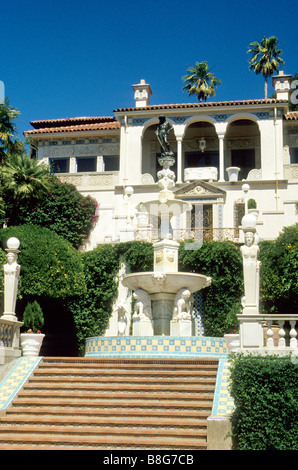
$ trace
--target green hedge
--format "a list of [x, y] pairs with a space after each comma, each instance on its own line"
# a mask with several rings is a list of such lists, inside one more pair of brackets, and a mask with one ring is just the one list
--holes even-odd
[[233, 415], [233, 431], [236, 448], [240, 450], [298, 450], [298, 359], [293, 357], [259, 356], [244, 356], [238, 354], [231, 356], [231, 393], [235, 403], [235, 411]]
[[4, 228], [0, 230], [0, 245], [4, 253], [7, 240], [11, 237], [17, 237], [20, 241], [20, 252], [18, 261], [21, 266], [21, 272], [19, 284], [19, 298], [25, 296], [34, 298], [43, 296], [58, 299], [64, 299], [72, 296], [83, 295], [86, 291], [86, 287], [84, 274], [80, 254], [74, 249], [70, 243], [49, 229], [31, 225]]
[[279, 236], [275, 241], [267, 242], [260, 242], [261, 277], [260, 280], [260, 301], [261, 313], [291, 314], [298, 312], [298, 223], [292, 226], [285, 227]]
[[241, 306], [240, 302], [243, 295], [243, 276], [242, 259], [239, 247], [233, 243], [228, 241], [224, 242], [212, 241], [203, 243], [202, 247], [196, 250], [186, 249], [184, 243], [180, 244], [179, 257], [179, 270], [184, 271], [203, 274], [212, 277], [212, 282], [211, 286], [202, 290], [205, 312], [205, 335], [219, 337], [230, 331], [238, 328], [238, 322], [236, 315], [240, 313]]
[[118, 287], [117, 273], [120, 267], [120, 259], [112, 245], [100, 245], [92, 251], [81, 253], [81, 257], [85, 276], [86, 288], [86, 294], [78, 296], [68, 301], [66, 306], [73, 315], [76, 331], [79, 353], [84, 355], [85, 339], [91, 336], [99, 336], [103, 334], [107, 328], [112, 311], [112, 304], [117, 295]]

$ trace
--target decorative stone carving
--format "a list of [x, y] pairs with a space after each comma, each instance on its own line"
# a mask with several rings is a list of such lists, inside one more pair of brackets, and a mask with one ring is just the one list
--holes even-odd
[[121, 305], [120, 305], [117, 307], [118, 319], [117, 325], [118, 329], [118, 336], [125, 336], [126, 334], [127, 322], [128, 324], [127, 316], [127, 312], [125, 306]]
[[141, 289], [137, 289], [134, 293], [133, 296], [136, 300], [134, 312], [134, 316], [138, 316], [137, 315], [141, 318], [145, 318], [146, 317], [152, 320], [152, 316], [151, 301], [149, 295], [145, 290]]
[[192, 318], [192, 311], [194, 300], [194, 299], [189, 289], [185, 288], [181, 288], [176, 295], [174, 303], [173, 319], [180, 320], [191, 320]]
[[154, 184], [155, 182], [153, 177], [150, 173], [146, 173], [141, 176], [141, 184], [146, 185], [150, 184]]
[[259, 169], [253, 169], [251, 170], [250, 170], [247, 176], [247, 180], [252, 181], [260, 181], [262, 178], [261, 170]]
[[218, 177], [218, 171], [216, 167], [189, 167], [184, 170], [184, 178], [186, 182], [188, 182], [192, 180], [204, 179], [205, 180], [212, 180], [217, 181]]

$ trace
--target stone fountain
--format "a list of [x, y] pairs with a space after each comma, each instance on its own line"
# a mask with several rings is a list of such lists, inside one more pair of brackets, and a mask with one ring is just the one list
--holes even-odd
[[123, 278], [122, 284], [134, 292], [135, 304], [135, 311], [132, 319], [133, 325], [133, 336], [181, 336], [188, 337], [194, 335], [194, 323], [192, 315], [193, 303], [193, 298], [192, 294], [210, 285], [212, 279], [203, 275], [178, 271], [178, 255], [179, 243], [173, 240], [172, 217], [191, 210], [191, 205], [181, 200], [175, 198], [173, 191], [175, 184], [175, 174], [170, 168], [175, 162], [175, 155], [171, 152], [167, 137], [169, 133], [173, 128], [164, 116], [160, 116], [156, 135], [161, 147], [161, 156], [158, 160], [163, 169], [157, 173], [160, 190], [157, 199], [143, 203], [147, 212], [158, 217], [159, 223], [159, 241], [153, 245], [154, 253], [154, 265], [153, 272], [145, 272], [129, 274]]

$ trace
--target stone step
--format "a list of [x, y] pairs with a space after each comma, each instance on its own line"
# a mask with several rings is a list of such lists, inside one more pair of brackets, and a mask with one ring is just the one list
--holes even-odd
[[49, 417], [64, 416], [79, 417], [86, 420], [92, 412], [92, 417], [104, 418], [108, 416], [110, 418], [115, 417], [122, 420], [126, 417], [137, 418], [143, 419], [146, 417], [162, 419], [165, 418], [172, 420], [178, 418], [185, 420], [198, 419], [206, 419], [210, 414], [210, 408], [206, 405], [200, 409], [180, 409], [174, 408], [169, 411], [169, 407], [159, 408], [157, 407], [149, 409], [146, 407], [139, 408], [134, 406], [133, 408], [126, 407], [104, 408], [87, 408], [82, 407], [78, 408], [74, 407], [59, 407], [41, 406], [37, 407], [21, 406], [14, 405], [8, 408], [6, 414], [1, 420], [5, 420], [11, 416], [12, 421], [21, 416], [25, 417], [26, 416], [38, 419], [44, 416]]
[[171, 417], [151, 416], [147, 413], [142, 416], [109, 416], [96, 416], [84, 415], [86, 416], [59, 414], [57, 408], [56, 413], [50, 414], [48, 412], [41, 415], [35, 414], [28, 415], [24, 414], [11, 414], [2, 418], [0, 425], [0, 432], [1, 430], [1, 423], [11, 423], [15, 426], [26, 424], [35, 425], [42, 423], [50, 426], [55, 425], [64, 426], [68, 425], [85, 426], [86, 428], [91, 426], [133, 426], [138, 427], [138, 429], [145, 427], [166, 427], [164, 426], [186, 429], [186, 428], [197, 429], [204, 428], [206, 424], [205, 420], [198, 417], [189, 418], [185, 417], [183, 421], [179, 417]]
[[138, 436], [142, 433], [147, 436], [156, 437], [166, 437], [173, 436], [183, 438], [191, 437], [190, 438], [206, 437], [207, 430], [203, 428], [193, 429], [194, 428], [180, 427], [181, 428], [167, 426], [165, 427], [159, 426], [151, 427], [145, 421], [143, 426], [107, 426], [78, 425], [74, 426], [60, 423], [60, 425], [48, 424], [49, 425], [39, 424], [27, 424], [23, 423], [18, 425], [12, 424], [0, 425], [0, 442], [7, 434], [11, 434], [15, 435], [28, 433], [33, 434], [35, 433], [41, 436], [53, 435], [58, 434], [60, 440], [62, 435], [89, 436], [105, 435], [110, 436], [115, 435], [134, 436], [132, 437]]
[[113, 396], [109, 391], [67, 391], [67, 393], [64, 391], [42, 391], [34, 392], [35, 397], [32, 397], [32, 390], [23, 390], [19, 392], [16, 401], [27, 399], [31, 400], [32, 404], [36, 402], [41, 403], [41, 400], [49, 399], [53, 400], [53, 404], [58, 401], [64, 404], [75, 400], [79, 403], [81, 401], [92, 401], [96, 404], [102, 401], [108, 405], [109, 401], [112, 405], [116, 400], [139, 404], [142, 400], [147, 407], [150, 402], [159, 403], [165, 403], [171, 401], [176, 402], [181, 406], [182, 402], [189, 402], [190, 405], [196, 403], [212, 401], [213, 397], [213, 394], [203, 393], [199, 394], [193, 393], [184, 394], [170, 391], [165, 393], [145, 392], [134, 392], [133, 390], [130, 392], [121, 390], [113, 392]]
[[199, 396], [194, 399], [189, 399], [185, 400], [172, 397], [168, 397], [168, 399], [152, 399], [152, 397], [144, 400], [141, 393], [139, 398], [132, 396], [130, 400], [127, 399], [126, 394], [123, 397], [111, 398], [109, 394], [103, 397], [100, 397], [96, 394], [86, 397], [86, 395], [69, 397], [69, 396], [48, 394], [44, 396], [39, 396], [38, 398], [30, 397], [30, 393], [26, 396], [21, 395], [22, 391], [14, 401], [15, 405], [30, 406], [80, 406], [92, 408], [97, 407], [137, 407], [150, 408], [154, 407], [165, 408], [176, 408], [180, 409], [187, 408], [191, 408], [196, 409], [202, 406], [212, 406], [212, 396]]
[[69, 390], [71, 393], [76, 392], [86, 391], [87, 393], [96, 391], [101, 392], [112, 392], [118, 394], [119, 392], [119, 387], [121, 387], [121, 392], [133, 392], [136, 397], [136, 392], [148, 393], [146, 392], [157, 394], [158, 392], [177, 393], [182, 393], [188, 396], [194, 393], [208, 394], [213, 392], [215, 386], [198, 384], [195, 385], [171, 383], [168, 384], [150, 383], [102, 383], [93, 384], [95, 383], [74, 383], [76, 382], [62, 383], [51, 382], [43, 383], [30, 382], [24, 387], [24, 392], [31, 392], [42, 393], [46, 391], [64, 392]]
[[[150, 377], [142, 375], [142, 383], [165, 385], [176, 384], [182, 385], [187, 384], [210, 384], [214, 385], [216, 381], [216, 375], [213, 377], [172, 377], [170, 374], [169, 377], [160, 377], [152, 376]], [[47, 375], [43, 376], [36, 372], [30, 379], [30, 384], [54, 383], [56, 384], [63, 383], [68, 384], [85, 383], [90, 384], [90, 377], [82, 375], [74, 375], [70, 376], [60, 375], [59, 376], [53, 375]], [[120, 385], [127, 383], [138, 384], [140, 381], [140, 376], [126, 375], [124, 376], [111, 373], [111, 376], [100, 376], [92, 377], [92, 383], [95, 384], [112, 383], [110, 384], [116, 383]]]
[[73, 449], [90, 450], [90, 449], [99, 450], [108, 448], [125, 450], [132, 449], [148, 449], [152, 450], [159, 449], [168, 450], [172, 449], [187, 450], [206, 450], [206, 438], [174, 437], [172, 436], [168, 437], [160, 436], [156, 437], [135, 435], [98, 435], [94, 436], [82, 435], [65, 435], [57, 437], [57, 435], [49, 434], [44, 436], [37, 433], [33, 433], [17, 434], [13, 433], [4, 435], [0, 433], [0, 450], [10, 450], [22, 448], [28, 450], [34, 446], [36, 450], [40, 449], [49, 450], [69, 448], [69, 450]]
[[202, 370], [205, 368], [210, 369], [217, 368], [218, 363], [218, 359], [179, 359], [163, 358], [165, 359], [153, 358], [101, 358], [79, 357], [70, 358], [58, 357], [44, 357], [40, 367], [46, 367], [49, 365], [54, 365], [57, 367], [68, 367], [69, 365], [73, 365], [77, 368], [93, 367], [108, 368], [112, 366], [115, 367], [121, 365], [121, 369], [132, 368], [136, 369], [143, 368], [152, 368], [156, 370], [161, 369], [175, 369], [192, 370], [198, 368]]
[[6, 415], [0, 418], [0, 450], [31, 450], [50, 450], [149, 449], [207, 449], [207, 417], [211, 415], [218, 361], [198, 360], [133, 360], [77, 358], [43, 358], [32, 375], [19, 392], [7, 410]]

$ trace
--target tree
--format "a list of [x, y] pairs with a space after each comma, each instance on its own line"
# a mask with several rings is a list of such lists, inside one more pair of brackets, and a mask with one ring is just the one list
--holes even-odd
[[4, 104], [0, 104], [0, 164], [3, 165], [6, 160], [8, 152], [14, 153], [20, 151], [21, 148], [20, 143], [17, 139], [14, 140], [13, 138], [17, 130], [16, 125], [14, 121], [20, 113], [17, 109], [11, 107], [8, 99], [6, 99]]
[[274, 35], [268, 38], [264, 37], [260, 43], [256, 41], [251, 43], [247, 52], [252, 55], [249, 61], [249, 71], [253, 70], [257, 75], [261, 73], [265, 79], [264, 88], [264, 96], [266, 100], [268, 96], [268, 77], [272, 76], [276, 72], [278, 72], [280, 64], [284, 64], [283, 58], [279, 57], [282, 53], [282, 50], [278, 48], [278, 39]]
[[3, 189], [3, 195], [2, 195], [6, 205], [6, 217], [9, 225], [14, 225], [18, 216], [21, 204], [28, 199], [38, 199], [44, 191], [48, 191], [51, 185], [49, 167], [46, 165], [28, 157], [23, 148], [23, 152], [17, 153], [8, 153], [6, 162], [1, 168], [1, 181]]
[[217, 78], [210, 71], [208, 67], [208, 62], [204, 61], [200, 63], [196, 62], [195, 66], [191, 67], [187, 70], [188, 74], [183, 77], [183, 81], [187, 84], [183, 87], [183, 91], [188, 91], [189, 96], [196, 94], [198, 99], [200, 102], [205, 101], [212, 95], [215, 96], [215, 88], [222, 82]]
[[18, 212], [16, 221], [17, 225], [22, 224], [31, 224], [46, 227], [55, 232], [70, 242], [75, 248], [79, 248], [87, 238], [96, 221], [96, 216], [97, 202], [90, 196], [84, 196], [78, 191], [74, 185], [60, 182], [56, 175], [52, 175], [52, 185], [50, 189], [45, 192], [39, 200], [28, 200], [23, 203]]

